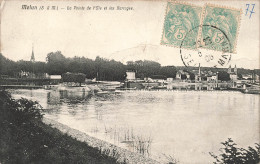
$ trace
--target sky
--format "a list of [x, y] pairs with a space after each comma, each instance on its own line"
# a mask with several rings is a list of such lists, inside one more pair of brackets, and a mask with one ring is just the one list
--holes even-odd
[[[67, 57], [82, 56], [93, 59], [97, 56], [122, 61], [145, 59], [157, 61], [163, 65], [171, 65], [182, 66], [183, 64], [180, 55], [180, 48], [168, 47], [160, 44], [162, 33], [165, 13], [167, 1], [111, 1], [109, 2], [101, 1], [6, 1], [1, 4], [1, 53], [6, 57], [13, 60], [30, 60], [33, 44], [36, 61], [44, 61], [49, 52], [61, 51], [63, 55]], [[259, 68], [259, 1], [231, 1], [227, 2], [212, 1], [207, 3], [222, 5], [231, 7], [242, 10], [240, 26], [237, 45], [237, 53], [232, 55], [230, 65], [234, 66], [252, 69]], [[74, 10], [74, 6], [81, 7], [93, 6], [108, 7], [114, 7], [116, 10]], [[254, 12], [250, 18], [245, 13], [247, 6], [246, 4], [255, 4]], [[38, 10], [22, 10], [22, 5], [28, 5], [37, 6]], [[121, 10], [117, 10], [117, 6], [124, 7], [131, 7], [134, 9], [129, 11]], [[59, 10], [46, 10], [46, 6], [58, 6]], [[187, 2], [200, 6], [204, 5], [206, 1], [200, 2]], [[39, 10], [40, 6], [44, 6], [45, 10]], [[68, 5], [72, 10], [67, 10]]]

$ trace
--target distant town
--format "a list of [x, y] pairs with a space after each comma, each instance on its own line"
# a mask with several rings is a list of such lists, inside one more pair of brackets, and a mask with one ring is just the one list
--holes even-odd
[[[48, 53], [46, 58], [46, 62], [37, 62], [35, 56], [33, 48], [30, 60], [12, 61], [0, 54], [0, 83], [1, 87], [6, 88], [24, 87], [27, 88], [50, 88], [62, 83], [68, 86], [77, 86], [95, 84], [104, 82], [108, 83], [117, 81], [119, 85], [111, 89], [128, 90], [139, 90], [143, 89], [152, 90], [158, 90], [162, 89], [167, 90], [238, 90], [247, 93], [255, 93], [259, 94], [259, 80], [260, 70], [258, 69], [251, 70], [237, 67], [236, 65], [230, 66], [227, 68], [194, 67], [174, 66], [161, 66], [158, 62], [147, 60], [129, 61], [125, 64], [118, 61], [105, 59], [98, 57], [94, 60], [83, 57], [66, 58], [60, 51]], [[100, 86], [101, 90], [109, 90], [108, 87]]]

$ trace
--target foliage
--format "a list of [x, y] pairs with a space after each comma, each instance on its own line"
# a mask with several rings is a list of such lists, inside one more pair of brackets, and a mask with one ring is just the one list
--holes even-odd
[[[169, 66], [162, 66], [157, 62], [148, 60], [128, 61], [126, 65], [120, 62], [114, 60], [110, 60], [97, 56], [95, 60], [90, 59], [83, 57], [78, 57], [66, 58], [60, 51], [47, 53], [46, 62], [34, 62], [26, 61], [22, 60], [15, 62], [6, 58], [0, 53], [0, 75], [6, 75], [10, 77], [17, 77], [20, 71], [32, 72], [40, 75], [35, 77], [41, 77], [40, 74], [43, 73], [48, 73], [51, 75], [61, 75], [67, 72], [77, 73], [81, 73], [85, 74], [87, 78], [91, 79], [96, 78], [99, 80], [120, 81], [125, 79], [126, 75], [125, 74], [126, 70], [132, 70], [136, 72], [136, 77], [143, 79], [145, 77], [149, 77], [152, 75], [162, 75], [168, 77], [175, 77], [177, 70], [186, 70], [190, 75], [191, 80], [195, 80], [195, 76], [192, 72], [192, 70], [197, 70], [199, 67]], [[201, 69], [202, 71], [209, 70], [215, 73], [219, 71], [219, 80], [227, 81], [231, 79], [225, 71], [227, 70], [224, 68], [216, 68], [202, 67]], [[238, 75], [241, 79], [241, 74], [250, 74], [253, 72], [251, 70], [247, 69], [238, 68]], [[260, 73], [259, 69], [255, 69], [254, 71], [257, 75]]]
[[237, 144], [230, 138], [228, 138], [228, 140], [224, 142], [220, 143], [225, 147], [220, 149], [221, 153], [219, 156], [216, 155], [211, 152], [209, 154], [217, 161], [213, 163], [216, 164], [246, 164], [244, 163], [252, 164], [256, 164], [260, 162], [260, 144], [256, 144], [256, 147], [254, 148], [249, 146], [248, 149], [240, 148], [236, 146]]
[[176, 73], [177, 73], [176, 67], [172, 66], [163, 66], [165, 67], [161, 67], [160, 72], [160, 74], [165, 76], [168, 77], [175, 78], [176, 77]]
[[135, 70], [136, 72], [136, 76], [137, 78], [141, 78], [143, 79], [144, 77], [148, 77], [152, 75], [158, 75], [160, 70], [161, 66], [159, 63], [152, 61], [147, 60], [141, 61], [143, 60], [138, 60], [136, 61], [131, 61], [127, 62], [127, 67], [126, 65], [127, 70]]
[[190, 78], [191, 80], [195, 80], [195, 74], [190, 72], [189, 75], [190, 73]]
[[126, 67], [127, 70], [133, 70], [137, 72], [136, 75], [137, 78], [141, 78], [142, 79], [145, 77], [149, 77], [153, 75], [161, 75], [163, 76], [175, 78], [176, 74], [176, 68], [173, 66], [164, 66], [162, 67], [158, 62], [147, 60], [139, 60], [137, 61], [128, 61]]
[[181, 79], [183, 80], [187, 79], [187, 75], [185, 74], [181, 74]]
[[229, 81], [230, 80], [230, 76], [227, 72], [223, 71], [219, 71], [221, 72], [218, 72], [218, 80], [225, 81]]
[[[6, 119], [8, 120], [13, 124], [21, 124], [26, 122], [29, 120], [37, 120], [42, 119], [43, 115], [41, 113], [41, 107], [38, 103], [38, 102], [30, 100], [23, 98], [16, 100], [12, 99], [9, 93], [5, 91], [0, 91], [0, 98], [1, 100], [5, 100], [5, 102], [3, 102], [8, 108], [1, 109], [3, 110], [3, 114], [0, 116], [4, 118], [2, 119]], [[8, 97], [8, 99], [5, 98]]]
[[241, 73], [238, 73], [237, 75], [238, 79], [242, 79], [243, 78]]
[[63, 73], [67, 72], [65, 67], [67, 62], [66, 63], [66, 59], [64, 55], [59, 51], [55, 52], [48, 53], [46, 58], [47, 64], [47, 71], [49, 74], [53, 74], [60, 75]]
[[17, 64], [13, 61], [6, 58], [0, 53], [0, 74], [12, 76], [14, 75], [13, 72], [18, 70], [16, 68], [15, 66]]
[[95, 69], [97, 73], [94, 77], [97, 77], [97, 80], [108, 80], [113, 81], [117, 80], [118, 81], [123, 80], [125, 79], [125, 75], [126, 69], [124, 64], [120, 62], [118, 62], [114, 60], [110, 60], [102, 58], [101, 59], [98, 55], [94, 61]]
[[97, 148], [93, 148], [88, 145], [60, 132], [59, 130], [55, 129], [50, 126], [45, 124], [41, 121], [42, 115], [38, 112], [38, 103], [26, 99], [14, 100], [9, 96], [11, 95], [4, 91], [0, 91], [0, 159], [0, 163], [12, 164], [13, 163], [62, 163], [105, 163], [112, 164], [116, 163], [116, 159], [109, 157], [105, 154], [101, 154]]
[[63, 83], [64, 82], [71, 82], [80, 83], [80, 84], [84, 82], [85, 82], [85, 74], [81, 73], [72, 73], [66, 72], [68, 73], [62, 74]]

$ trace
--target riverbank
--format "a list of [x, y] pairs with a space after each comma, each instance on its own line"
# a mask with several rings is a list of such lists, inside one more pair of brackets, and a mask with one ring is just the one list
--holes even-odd
[[43, 118], [43, 122], [46, 124], [51, 126], [51, 127], [59, 129], [63, 134], [67, 134], [80, 141], [88, 144], [89, 146], [98, 148], [102, 154], [106, 153], [105, 154], [118, 160], [116, 161], [120, 163], [135, 164], [158, 164], [160, 163], [156, 161], [149, 158], [147, 158], [142, 155], [135, 153], [132, 152], [114, 145], [107, 142], [88, 135], [78, 130], [69, 127], [54, 120], [46, 118]]
[[96, 148], [92, 147], [86, 143], [81, 142], [70, 136], [61, 132], [57, 129], [49, 126], [42, 122], [42, 115], [35, 109], [39, 106], [35, 102], [24, 99], [17, 101], [13, 100], [7, 92], [0, 91], [0, 159], [0, 163], [6, 164], [13, 163], [87, 163], [91, 164], [102, 163], [109, 164], [120, 163], [114, 158], [110, 157]]
[[25, 99], [13, 100], [8, 92], [0, 91], [0, 163], [77, 163], [90, 163], [97, 164], [95, 163], [110, 164], [118, 163], [141, 164], [155, 164], [159, 162], [153, 160], [106, 142], [90, 136], [84, 133], [50, 119], [44, 118], [40, 111], [40, 107], [38, 103], [30, 100]]

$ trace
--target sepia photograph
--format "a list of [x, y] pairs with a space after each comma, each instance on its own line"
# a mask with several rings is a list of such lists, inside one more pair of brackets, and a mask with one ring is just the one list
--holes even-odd
[[182, 1], [168, 0], [116, 0], [112, 1], [68, 0], [2, 0], [0, 8], [0, 152], [0, 164], [256, 164], [260, 163], [260, 63], [259, 43], [260, 0], [201, 0], [197, 1], [187, 0]]

